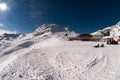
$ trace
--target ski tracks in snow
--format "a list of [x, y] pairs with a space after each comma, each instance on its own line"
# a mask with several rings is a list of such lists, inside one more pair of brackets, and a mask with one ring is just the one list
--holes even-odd
[[[78, 44], [72, 43], [74, 42], [67, 44], [65, 41], [63, 47], [62, 44], [60, 46], [56, 45], [52, 46], [36, 47], [38, 48], [34, 47], [28, 51], [21, 55], [11, 63], [2, 70], [0, 75], [0, 79], [9, 80], [17, 80], [21, 78], [23, 80], [32, 80], [30, 79], [39, 80], [119, 80], [120, 78], [120, 59], [119, 54], [120, 52], [118, 47], [113, 50], [111, 50], [112, 48], [112, 46], [107, 46], [107, 44], [105, 48], [98, 48], [98, 49], [91, 47], [91, 43], [90, 45], [85, 43], [86, 44], [81, 43], [81, 44], [76, 43]], [[110, 53], [109, 51], [110, 49]]]
[[[119, 69], [119, 58], [116, 57], [120, 55], [116, 55], [117, 53], [118, 54], [119, 53], [118, 50], [116, 50], [112, 52], [108, 53], [107, 53], [109, 49], [107, 48], [96, 49], [92, 48], [88, 50], [80, 48], [69, 47], [59, 48], [55, 47], [55, 49], [54, 51], [54, 48], [52, 48], [46, 49], [51, 53], [49, 54], [54, 54], [52, 55], [51, 55], [49, 59], [49, 63], [52, 64], [52, 65], [57, 72], [61, 78], [61, 80], [70, 80], [68, 79], [75, 80], [111, 80], [118, 79], [120, 76], [119, 74], [118, 76], [120, 70]], [[93, 53], [91, 53], [92, 51], [93, 49]], [[115, 52], [115, 55], [114, 56], [113, 52], [114, 54]], [[56, 50], [56, 53], [55, 51]]]
[[[101, 53], [103, 52], [95, 53], [91, 54], [89, 51], [85, 51], [79, 48], [59, 48], [59, 50], [58, 50], [55, 48], [57, 52], [48, 51], [51, 52], [49, 53], [56, 53], [51, 56], [49, 61], [59, 74], [62, 79], [63, 80], [70, 80], [68, 79], [77, 80], [89, 80], [91, 77], [91, 79], [95, 79], [96, 75], [105, 67], [107, 62], [107, 58], [106, 56]], [[61, 50], [60, 52], [58, 51]], [[51, 50], [53, 50], [52, 48]]]

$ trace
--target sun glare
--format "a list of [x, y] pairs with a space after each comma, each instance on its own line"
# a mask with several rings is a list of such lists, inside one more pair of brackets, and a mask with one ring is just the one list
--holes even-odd
[[7, 8], [7, 4], [5, 3], [0, 3], [0, 9], [1, 11], [5, 11]]

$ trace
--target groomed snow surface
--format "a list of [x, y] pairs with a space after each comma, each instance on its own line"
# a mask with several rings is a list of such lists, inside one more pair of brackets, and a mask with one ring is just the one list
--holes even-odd
[[[0, 54], [4, 54], [4, 57], [0, 56], [0, 80], [120, 80], [120, 45], [106, 45], [106, 42], [104, 48], [100, 47], [101, 48], [94, 48], [93, 46], [97, 44], [103, 44], [99, 42], [92, 42], [72, 41], [68, 41], [60, 40], [54, 37], [50, 37], [52, 38], [49, 38], [39, 42], [26, 41], [23, 42], [15, 45], [12, 47], [7, 49]], [[39, 38], [36, 38], [36, 41], [39, 40]], [[11, 54], [7, 54], [8, 51]]]

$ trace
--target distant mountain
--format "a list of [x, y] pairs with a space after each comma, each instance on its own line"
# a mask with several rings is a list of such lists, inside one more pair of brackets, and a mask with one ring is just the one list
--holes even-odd
[[4, 33], [11, 34], [16, 34], [17, 32], [16, 31], [12, 31], [1, 29], [0, 30], [0, 36], [4, 34]]
[[28, 45], [29, 41], [32, 42], [38, 43], [39, 42], [49, 39], [53, 37], [56, 37], [58, 39], [67, 40], [69, 36], [70, 37], [74, 37], [78, 35], [73, 31], [71, 31], [68, 27], [64, 27], [56, 24], [45, 24], [43, 25], [42, 25], [36, 29], [31, 33], [27, 34], [21, 33], [17, 33], [3, 32], [2, 33], [0, 36], [0, 51], [4, 51], [2, 50], [11, 47], [9, 46], [14, 46], [19, 44], [22, 43], [22, 45], [25, 41], [25, 46]]
[[37, 37], [42, 38], [40, 37], [44, 38], [42, 37], [47, 38], [49, 38], [53, 36], [55, 36], [55, 37], [64, 39], [70, 37], [75, 37], [78, 35], [73, 31], [71, 31], [68, 27], [64, 27], [60, 25], [54, 24], [44, 24], [40, 26], [36, 29], [34, 29], [36, 30], [32, 32], [34, 33], [26, 34], [26, 35], [23, 33], [17, 33], [3, 32], [2, 33], [0, 36], [0, 41], [6, 41], [4, 40], [8, 41], [12, 41], [18, 39], [23, 39], [21, 40], [28, 39], [32, 39], [34, 36], [34, 38]]
[[18, 34], [12, 33], [13, 34], [8, 33], [4, 33], [4, 34], [0, 36], [0, 40], [9, 40], [20, 39], [26, 35], [22, 33], [16, 33]]
[[34, 36], [43, 35], [49, 36], [52, 35], [59, 37], [65, 37], [63, 38], [68, 37], [74, 37], [78, 35], [73, 31], [71, 31], [68, 27], [64, 27], [60, 25], [54, 24], [45, 24], [43, 25], [42, 25], [36, 29], [33, 33]]
[[118, 22], [118, 23], [110, 27], [104, 28], [103, 30], [99, 30], [93, 33], [90, 34], [95, 35], [108, 36], [120, 36], [120, 22]]

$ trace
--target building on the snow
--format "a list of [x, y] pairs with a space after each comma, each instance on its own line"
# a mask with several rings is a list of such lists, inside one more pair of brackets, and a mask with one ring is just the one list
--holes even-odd
[[92, 35], [88, 34], [80, 34], [82, 35], [78, 35], [77, 37], [69, 37], [68, 40], [71, 41], [75, 40], [86, 41], [92, 41]]
[[82, 34], [78, 36], [80, 39], [80, 40], [85, 41], [92, 41], [92, 35], [88, 34]]

